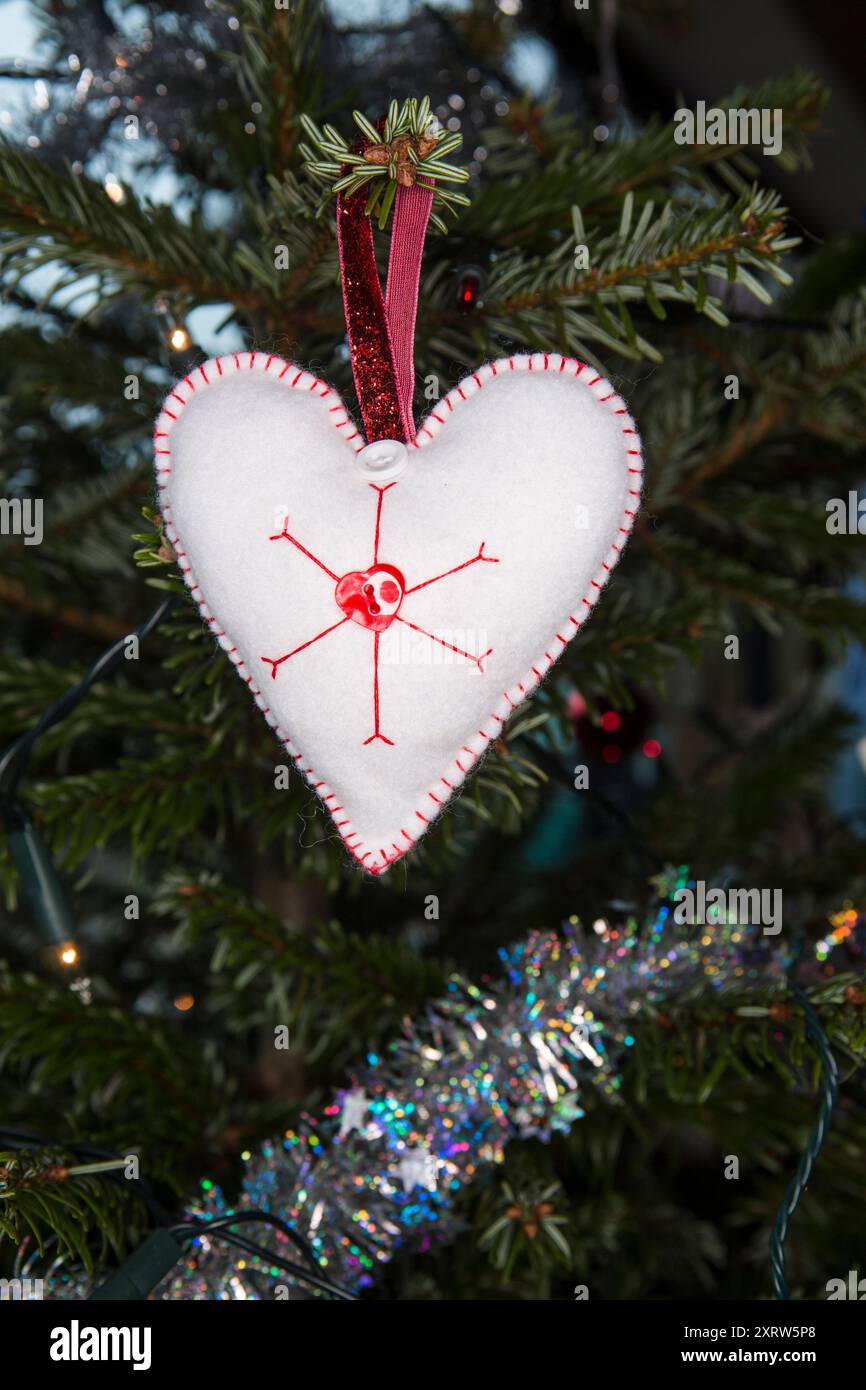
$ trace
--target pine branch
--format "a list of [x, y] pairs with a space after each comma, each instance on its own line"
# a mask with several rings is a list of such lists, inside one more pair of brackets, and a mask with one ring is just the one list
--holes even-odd
[[110, 200], [100, 185], [80, 174], [57, 175], [36, 156], [3, 143], [0, 147], [0, 224], [7, 232], [0, 246], [0, 265], [13, 289], [32, 270], [57, 263], [68, 267], [56, 280], [48, 297], [94, 276], [99, 286], [94, 301], [100, 312], [122, 293], [137, 292], [148, 300], [172, 290], [199, 302], [220, 302], [227, 299], [249, 312], [264, 311], [279, 294], [280, 278], [273, 265], [240, 242], [211, 230], [194, 214], [186, 226], [167, 208], [140, 203], [129, 189], [121, 205]]
[[[808, 886], [809, 873], [804, 871], [804, 860], [822, 858], [833, 815], [823, 812], [824, 828], [811, 826], [822, 805], [828, 775], [851, 733], [851, 717], [835, 706], [800, 713], [790, 726], [774, 731], [755, 718], [750, 738], [738, 738], [733, 731], [717, 756], [692, 780], [679, 779], [672, 767], [652, 806], [652, 829], [676, 860], [700, 866], [700, 876], [708, 879], [734, 862], [748, 882], [748, 875], [772, 867], [773, 883], [781, 888], [806, 880], [809, 900], [824, 889], [825, 877], [811, 869], [812, 888]], [[864, 873], [854, 854], [845, 891], [858, 892]]]
[[[637, 361], [642, 357], [662, 360], [658, 349], [637, 332], [627, 305], [643, 303], [662, 321], [666, 316], [664, 302], [684, 302], [722, 326], [728, 324], [718, 295], [710, 292], [712, 281], [742, 285], [753, 297], [768, 303], [771, 296], [755, 270], [784, 285], [791, 280], [778, 261], [797, 241], [784, 237], [783, 209], [776, 193], [754, 189], [733, 204], [722, 198], [714, 206], [682, 208], [668, 202], [656, 217], [653, 203], [646, 203], [635, 223], [631, 194], [624, 200], [618, 229], [596, 241], [586, 232], [579, 209], [573, 208], [574, 240], [545, 257], [527, 261], [514, 252], [498, 260], [479, 314], [492, 336], [507, 339], [517, 327], [535, 347], [549, 347], [553, 340], [563, 352], [585, 353], [589, 341]], [[581, 274], [571, 259], [581, 245], [587, 249], [591, 270]], [[438, 321], [457, 321], [456, 313], [439, 313]]]
[[223, 1120], [232, 1089], [221, 1067], [207, 1062], [191, 1039], [159, 1018], [130, 1013], [124, 1006], [95, 1002], [85, 1007], [67, 987], [28, 975], [15, 974], [0, 962], [0, 1048], [4, 1115], [12, 1122], [20, 1115], [62, 1147], [86, 1133], [88, 1142], [119, 1154], [136, 1153], [141, 1155], [141, 1176], [180, 1189], [198, 1176], [202, 1144]]
[[169, 915], [178, 923], [178, 943], [189, 950], [203, 943], [210, 952], [209, 1006], [214, 1015], [224, 1015], [234, 1030], [278, 1024], [289, 1026], [293, 1046], [305, 1050], [308, 1063], [327, 1057], [330, 1065], [351, 1066], [370, 1043], [383, 1044], [398, 1031], [402, 1017], [421, 1013], [429, 1000], [441, 994], [450, 968], [448, 961], [423, 958], [412, 945], [375, 932], [349, 932], [333, 919], [307, 929], [288, 924], [245, 893], [209, 874], [191, 879], [177, 871], [168, 877], [152, 909], [158, 914]]
[[227, 55], [235, 70], [239, 88], [249, 102], [256, 102], [261, 107], [256, 120], [258, 142], [265, 168], [280, 178], [295, 151], [300, 130], [298, 112], [315, 106], [322, 86], [318, 60], [323, 20], [321, 6], [306, 0], [296, 0], [291, 9], [277, 9], [267, 0], [232, 0], [231, 5], [222, 5], [239, 19], [239, 47]]
[[87, 636], [95, 641], [113, 641], [125, 635], [135, 625], [92, 611], [83, 611], [70, 604], [59, 604], [56, 597], [40, 597], [33, 593], [31, 587], [24, 581], [7, 579], [0, 576], [0, 602], [22, 612]]
[[[693, 203], [695, 196], [717, 198], [720, 184], [741, 194], [758, 172], [747, 147], [736, 145], [678, 145], [674, 139], [675, 124], [652, 118], [635, 137], [611, 139], [600, 147], [581, 127], [552, 107], [529, 117], [525, 106], [517, 102], [499, 126], [483, 134], [490, 154], [481, 191], [460, 222], [467, 234], [495, 240], [504, 247], [548, 239], [551, 226], [567, 228], [575, 201], [598, 222], [614, 217], [628, 192], [670, 197], [673, 184], [679, 186], [677, 197]], [[723, 109], [781, 109], [785, 142], [778, 162], [789, 171], [808, 165], [808, 142], [818, 129], [829, 98], [829, 91], [813, 74], [797, 73], [750, 87], [743, 87], [713, 103]]]
[[[645, 1104], [652, 1076], [662, 1079], [666, 1094], [677, 1103], [706, 1105], [728, 1070], [751, 1082], [769, 1068], [791, 1090], [795, 1085], [814, 1084], [819, 1072], [818, 1056], [809, 1040], [804, 1014], [782, 996], [782, 987], [774, 991], [755, 990], [736, 996], [729, 991], [695, 1000], [688, 992], [660, 1008], [642, 1005], [642, 1025], [636, 1032], [636, 1043], [629, 1057], [627, 1093]], [[866, 1014], [857, 976], [841, 974], [807, 992], [830, 1038], [863, 1066], [866, 1062]], [[784, 1029], [784, 1042], [780, 1045], [780, 1029]]]
[[0, 1150], [0, 1246], [3, 1237], [15, 1247], [21, 1247], [23, 1241], [32, 1241], [41, 1255], [50, 1249], [52, 1257], [70, 1257], [90, 1271], [96, 1262], [123, 1255], [147, 1228], [147, 1212], [131, 1191], [105, 1179], [92, 1176], [81, 1176], [64, 1181], [39, 1180], [40, 1173], [74, 1164], [74, 1158], [60, 1146], [23, 1153], [18, 1150]]
[[[757, 565], [744, 560], [742, 556], [727, 555], [716, 550], [708, 550], [699, 537], [668, 539], [663, 546], [644, 529], [640, 539], [657, 561], [677, 574], [683, 582], [710, 587], [731, 604], [740, 605], [776, 635], [780, 635], [779, 618], [783, 616], [798, 624], [816, 640], [839, 647], [843, 636], [866, 639], [866, 605], [839, 592], [838, 587], [804, 583], [796, 577], [762, 572]], [[737, 625], [731, 616], [729, 631]]]

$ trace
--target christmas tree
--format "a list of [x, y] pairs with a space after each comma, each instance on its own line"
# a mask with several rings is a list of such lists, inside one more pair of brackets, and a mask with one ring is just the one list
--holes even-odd
[[[861, 234], [813, 240], [789, 211], [778, 181], [806, 176], [831, 93], [804, 70], [708, 98], [701, 129], [636, 74], [630, 102], [608, 16], [527, 4], [470, 4], [356, 21], [344, 7], [248, 0], [110, 6], [33, 1], [37, 56], [7, 64], [0, 187], [3, 354], [0, 723], [0, 868], [6, 905], [0, 926], [0, 1276], [51, 1273], [55, 1295], [96, 1286], [167, 1227], [175, 1243], [150, 1281], [166, 1298], [237, 1297], [239, 1247], [247, 1263], [243, 1297], [358, 1295], [371, 1299], [573, 1299], [768, 1297], [823, 1297], [828, 1278], [858, 1266], [866, 1131], [862, 808], [848, 809], [838, 783], [859, 778], [852, 690], [866, 628], [857, 486], [863, 475], [866, 328]], [[344, 313], [332, 185], [364, 168], [380, 275], [385, 274], [396, 189], [421, 178], [428, 157], [437, 194], [421, 272], [411, 392], [418, 422], [483, 363], [532, 353], [585, 365], [622, 395], [639, 428], [646, 468], [643, 498], [625, 554], [595, 612], [410, 853], [381, 874], [366, 874], [217, 646], [177, 566], [182, 557], [155, 500], [152, 427], [171, 388], [213, 361], [296, 363], [362, 415]], [[555, 99], [528, 95], [525, 57], [553, 54]], [[735, 889], [761, 907], [747, 924], [722, 896]], [[521, 440], [528, 480], [544, 439]], [[245, 559], [226, 533], [225, 564], [239, 572]]]

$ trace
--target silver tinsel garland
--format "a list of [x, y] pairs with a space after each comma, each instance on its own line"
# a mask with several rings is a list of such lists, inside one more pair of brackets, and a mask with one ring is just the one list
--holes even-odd
[[[666, 901], [647, 922], [597, 923], [586, 932], [574, 918], [560, 933], [534, 934], [526, 942], [502, 952], [503, 976], [482, 989], [455, 975], [446, 994], [382, 1056], [373, 1054], [317, 1120], [310, 1116], [245, 1158], [246, 1168], [241, 1195], [234, 1206], [208, 1181], [188, 1215], [206, 1223], [255, 1208], [275, 1213], [309, 1241], [326, 1279], [356, 1291], [372, 1284], [378, 1268], [409, 1242], [416, 1250], [453, 1237], [460, 1225], [453, 1200], [484, 1164], [500, 1162], [509, 1139], [565, 1131], [581, 1116], [580, 1086], [589, 1083], [614, 1100], [620, 1084], [619, 1066], [635, 1040], [632, 1029], [641, 1010], [669, 999], [755, 987], [783, 990], [787, 963], [785, 950], [757, 927], [740, 925], [710, 911], [707, 924], [677, 925]], [[316, 1294], [265, 1260], [239, 1251], [207, 1232], [197, 1237], [185, 1260], [152, 1296], [172, 1300], [305, 1298]], [[246, 1234], [286, 1258], [298, 1258], [286, 1240], [264, 1224], [243, 1228]], [[54, 1297], [82, 1297], [84, 1280], [60, 1276], [54, 1282]]]

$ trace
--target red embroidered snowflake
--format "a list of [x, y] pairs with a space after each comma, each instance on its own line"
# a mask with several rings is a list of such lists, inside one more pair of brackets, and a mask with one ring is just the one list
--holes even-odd
[[397, 566], [379, 561], [379, 547], [384, 495], [396, 482], [383, 486], [368, 484], [378, 494], [376, 511], [372, 561], [366, 569], [347, 572], [341, 577], [289, 532], [287, 518], [282, 531], [270, 537], [271, 541], [287, 540], [335, 582], [334, 600], [344, 616], [278, 659], [261, 656], [262, 661], [271, 666], [271, 675], [274, 680], [280, 666], [352, 620], [373, 634], [373, 706], [374, 732], [364, 741], [365, 745], [378, 740], [392, 747], [394, 742], [380, 731], [379, 646], [381, 634], [395, 622], [400, 623], [472, 663], [483, 673], [483, 661], [492, 653], [493, 647], [476, 656], [401, 616], [400, 610], [405, 598], [478, 563], [499, 563], [498, 559], [484, 554], [484, 540], [474, 556], [444, 572], [408, 587], [402, 572]]

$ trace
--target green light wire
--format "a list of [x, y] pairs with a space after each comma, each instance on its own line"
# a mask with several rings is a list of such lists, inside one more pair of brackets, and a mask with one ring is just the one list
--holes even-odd
[[775, 1297], [780, 1300], [789, 1300], [790, 1296], [786, 1272], [785, 1244], [793, 1215], [807, 1186], [824, 1142], [832, 1117], [838, 1093], [838, 1070], [829, 1039], [802, 988], [794, 986], [792, 992], [806, 1019], [807, 1031], [818, 1053], [821, 1065], [820, 1102], [818, 1118], [776, 1218], [769, 1242], [771, 1270]]

